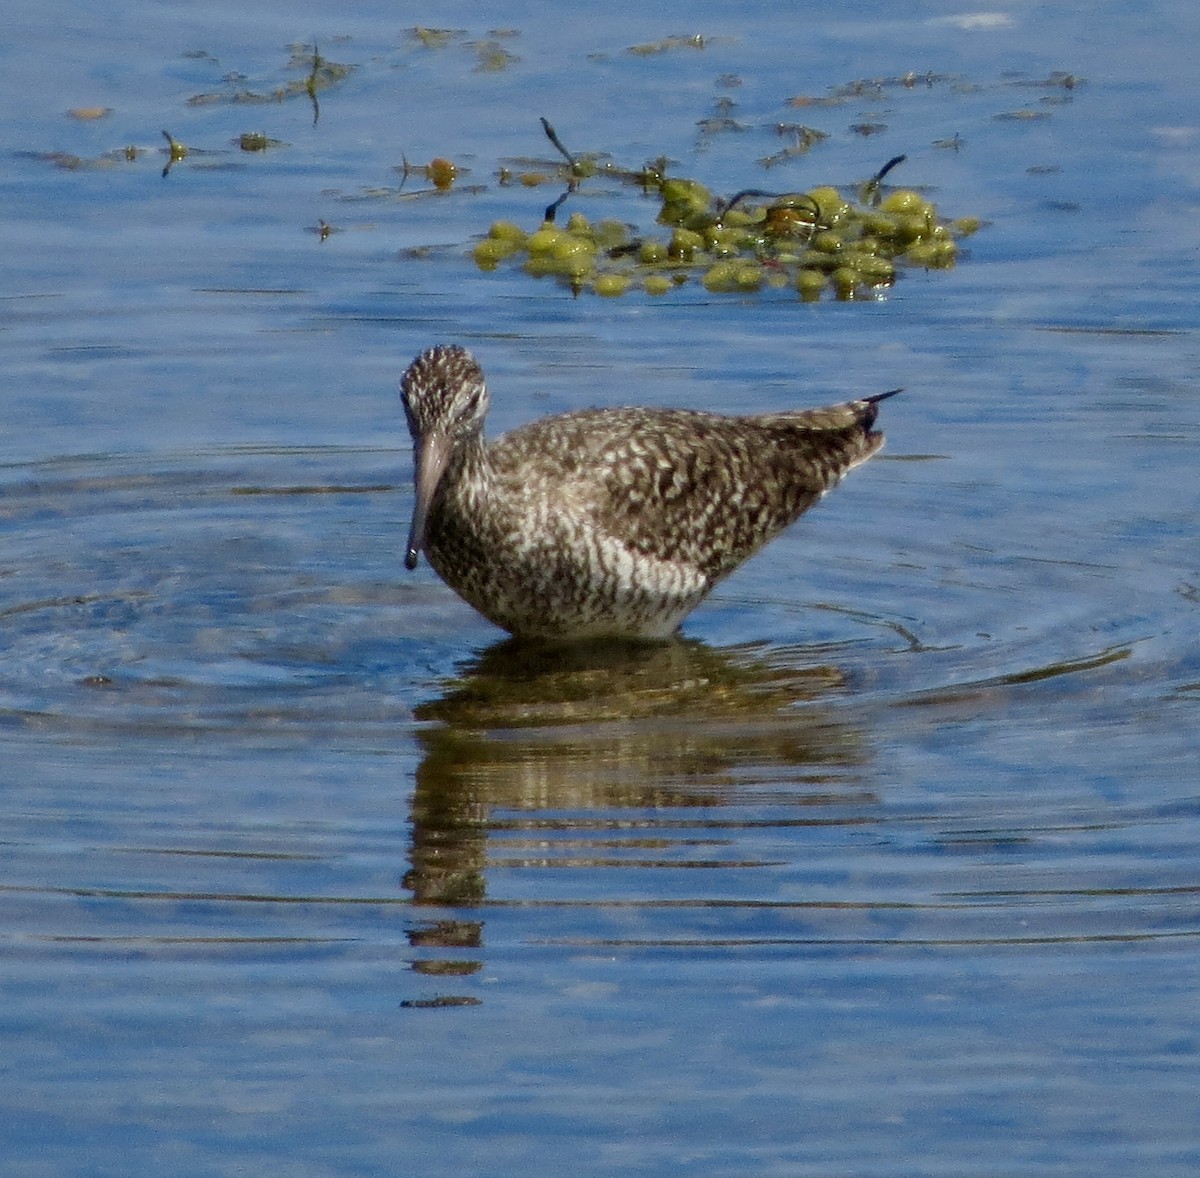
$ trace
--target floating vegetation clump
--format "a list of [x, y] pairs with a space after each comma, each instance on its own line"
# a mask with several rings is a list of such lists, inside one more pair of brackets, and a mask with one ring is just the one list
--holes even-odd
[[[979, 228], [978, 219], [943, 220], [934, 204], [917, 190], [884, 188], [883, 178], [905, 158], [893, 159], [853, 195], [827, 185], [801, 192], [774, 194], [748, 189], [722, 201], [696, 180], [669, 176], [656, 164], [635, 173], [608, 172], [635, 180], [658, 201], [655, 230], [644, 232], [615, 219], [593, 222], [577, 211], [559, 225], [556, 212], [579, 185], [578, 173], [572, 168], [567, 192], [546, 211], [543, 222], [530, 232], [509, 221], [496, 221], [473, 249], [474, 260], [481, 270], [492, 271], [504, 264], [518, 264], [529, 276], [555, 278], [577, 293], [586, 290], [611, 298], [636, 288], [656, 296], [693, 281], [714, 293], [749, 293], [766, 287], [795, 289], [806, 302], [830, 295], [842, 300], [877, 296], [895, 282], [900, 268], [951, 269], [957, 261], [958, 240]], [[575, 162], [543, 119], [547, 135], [571, 163]]]
[[415, 26], [408, 30], [410, 40], [421, 48], [437, 51], [452, 46], [459, 46], [474, 53], [476, 61], [475, 71], [482, 73], [502, 73], [521, 59], [505, 47], [501, 42], [519, 37], [519, 31], [515, 29], [492, 29], [485, 40], [468, 40], [468, 30], [419, 26]]
[[778, 151], [761, 158], [757, 161], [763, 168], [770, 168], [788, 162], [805, 154], [814, 146], [830, 137], [827, 133], [803, 124], [787, 123], [777, 123], [775, 129], [777, 135], [789, 140], [786, 146]]
[[473, 43], [469, 47], [474, 50], [476, 57], [476, 71], [484, 73], [497, 73], [505, 70], [519, 61], [519, 57], [509, 51], [495, 37], [484, 41]]
[[161, 175], [166, 178], [174, 164], [187, 158], [191, 150], [187, 145], [175, 139], [170, 132], [164, 129], [161, 134], [168, 144], [167, 150], [168, 158]]
[[408, 30], [410, 38], [415, 42], [425, 48], [435, 50], [444, 48], [455, 41], [468, 35], [466, 29], [455, 29], [424, 26], [414, 26]]
[[690, 35], [672, 35], [653, 42], [636, 44], [628, 47], [626, 52], [634, 56], [639, 56], [643, 57], [660, 55], [677, 49], [685, 48], [703, 50], [712, 42], [712, 38], [707, 38], [699, 34]]
[[233, 141], [243, 152], [261, 152], [272, 148], [288, 146], [281, 141], [270, 137], [260, 132], [245, 132]]
[[190, 97], [186, 103], [191, 106], [204, 106], [227, 103], [240, 104], [257, 104], [280, 103], [296, 98], [307, 97], [317, 111], [318, 94], [342, 83], [354, 70], [354, 66], [329, 60], [323, 56], [317, 46], [292, 45], [287, 71], [298, 75], [274, 85], [254, 87], [241, 74], [229, 74], [225, 79], [228, 88], [224, 91], [199, 93]]

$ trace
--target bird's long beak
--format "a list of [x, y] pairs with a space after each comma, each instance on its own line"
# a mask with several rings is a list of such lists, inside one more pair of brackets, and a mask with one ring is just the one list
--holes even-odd
[[425, 545], [428, 514], [435, 492], [447, 465], [451, 450], [448, 437], [442, 432], [428, 432], [414, 449], [414, 476], [415, 498], [412, 520], [405, 558], [405, 567], [410, 570], [416, 568], [420, 554]]

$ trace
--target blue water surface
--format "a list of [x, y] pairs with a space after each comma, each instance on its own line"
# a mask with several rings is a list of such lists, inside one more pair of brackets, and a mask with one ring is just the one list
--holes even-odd
[[[1197, 246], [1196, 8], [1183, 0], [966, 10], [927, 0], [835, 6], [476, 6], [119, 3], [100, 8], [16, 0], [1, 48], [0, 393], [0, 1151], [12, 1176], [441, 1175], [1184, 1176], [1200, 1169], [1200, 890]], [[489, 373], [494, 431], [580, 405], [647, 403], [753, 413], [906, 387], [883, 413], [888, 449], [718, 590], [668, 647], [564, 653], [516, 648], [423, 569], [403, 570], [412, 462], [395, 384], [414, 353], [439, 340], [469, 345]], [[719, 193], [861, 183], [888, 159], [948, 217], [982, 218], [953, 271], [908, 271], [882, 299], [802, 303], [789, 288], [716, 296], [694, 281], [662, 298], [579, 296], [511, 266], [481, 273], [471, 246], [500, 217], [533, 229], [560, 188], [500, 179], [555, 167], [541, 116], [572, 146], [636, 168], [658, 157]], [[564, 208], [654, 231], [654, 201], [604, 175], [583, 183]], [[786, 122], [828, 133], [809, 153], [766, 169]], [[315, 54], [349, 70], [312, 102], [302, 84]], [[444, 194], [411, 169], [439, 155], [461, 171]], [[279, 141], [263, 152], [240, 149], [246, 132]]]

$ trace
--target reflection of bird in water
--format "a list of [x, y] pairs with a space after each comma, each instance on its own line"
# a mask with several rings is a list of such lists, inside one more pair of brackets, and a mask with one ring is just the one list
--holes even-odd
[[443, 581], [490, 620], [522, 638], [667, 637], [716, 584], [807, 510], [849, 470], [879, 450], [884, 438], [872, 429], [883, 394], [826, 408], [737, 417], [694, 411], [640, 408], [577, 411], [541, 419], [487, 443], [482, 432], [489, 402], [482, 370], [467, 350], [444, 344], [421, 353], [403, 376], [402, 394], [414, 445], [415, 506], [405, 564], [413, 569], [422, 549]]
[[414, 713], [421, 721], [435, 721], [476, 739], [479, 733], [514, 730], [543, 742], [554, 729], [573, 728], [596, 732], [604, 724], [619, 724], [622, 737], [598, 737], [595, 755], [608, 762], [627, 737], [648, 745], [644, 765], [639, 757], [635, 778], [642, 782], [647, 764], [657, 763], [660, 778], [674, 768], [669, 752], [679, 735], [688, 743], [708, 740], [719, 730], [725, 739], [751, 731], [760, 733], [779, 724], [789, 749], [795, 750], [798, 728], [792, 710], [846, 689], [845, 675], [804, 648], [743, 646], [716, 649], [686, 638], [656, 644], [610, 639], [567, 644], [509, 639], [484, 650], [447, 683], [441, 697], [419, 704]]
[[859, 825], [879, 803], [867, 775], [869, 744], [852, 711], [835, 706], [848, 687], [843, 673], [822, 661], [828, 649], [744, 646], [718, 650], [688, 639], [653, 644], [607, 640], [566, 644], [507, 640], [474, 657], [437, 697], [415, 708], [422, 759], [416, 771], [412, 811], [411, 869], [404, 879], [419, 904], [479, 904], [486, 891], [487, 866], [534, 866], [554, 861], [598, 862], [628, 849], [628, 839], [649, 839], [640, 858], [678, 864], [677, 851], [696, 864], [714, 853], [679, 814], [726, 832], [737, 819], [716, 812], [775, 797], [787, 808], [790, 823]]

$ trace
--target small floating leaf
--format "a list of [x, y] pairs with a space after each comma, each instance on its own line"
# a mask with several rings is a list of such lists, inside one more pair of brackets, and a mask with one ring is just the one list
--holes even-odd
[[439, 190], [450, 190], [458, 174], [458, 170], [453, 162], [443, 157], [435, 157], [427, 167], [427, 176], [431, 183]]
[[249, 152], [264, 151], [272, 147], [283, 146], [281, 141], [271, 138], [260, 132], [248, 132], [240, 135], [235, 141], [242, 151]]

